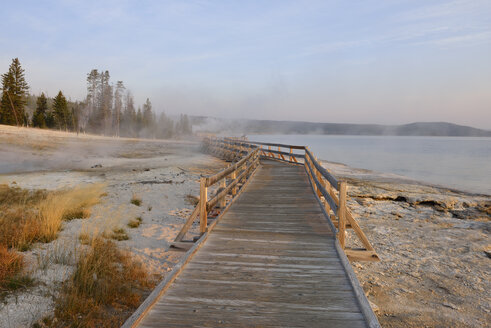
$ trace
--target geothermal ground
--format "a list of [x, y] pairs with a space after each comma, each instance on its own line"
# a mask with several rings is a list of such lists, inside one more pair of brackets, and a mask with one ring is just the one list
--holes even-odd
[[[486, 195], [475, 195], [423, 184], [390, 174], [379, 174], [370, 171], [354, 169], [339, 164], [324, 163], [335, 175], [348, 181], [349, 207], [381, 258], [381, 262], [354, 262], [353, 266], [359, 280], [374, 308], [382, 327], [487, 327], [491, 321], [491, 197]], [[356, 245], [351, 232], [346, 245]]]
[[[130, 239], [117, 242], [118, 246], [131, 252], [157, 280], [162, 279], [184, 253], [169, 249], [169, 245], [176, 235], [193, 207], [190, 195], [197, 196], [199, 192], [199, 178], [201, 174], [212, 174], [228, 164], [200, 152], [198, 142], [143, 140], [107, 138], [40, 130], [0, 126], [0, 183], [31, 189], [59, 189], [94, 183], [106, 183], [105, 196], [93, 210], [90, 218], [65, 222], [59, 238], [50, 243], [38, 243], [30, 250], [23, 253], [26, 260], [26, 270], [34, 279], [33, 286], [2, 296], [0, 306], [0, 327], [29, 327], [44, 317], [53, 314], [54, 300], [63, 283], [74, 270], [74, 263], [70, 259], [77, 248], [80, 234], [88, 234], [124, 228]], [[375, 263], [353, 263], [354, 269], [383, 327], [485, 327], [491, 322], [490, 292], [491, 288], [490, 266], [491, 196], [475, 195], [426, 185], [398, 177], [349, 168], [343, 165], [325, 162], [325, 166], [337, 176], [347, 179], [349, 186], [349, 206], [383, 261]], [[128, 223], [138, 217], [142, 217], [142, 224], [135, 228], [128, 227]], [[348, 246], [357, 245], [351, 233], [348, 237]], [[139, 206], [131, 203], [132, 198], [142, 199]], [[51, 261], [52, 258], [67, 258], [63, 261]]]
[[[169, 249], [169, 243], [175, 238], [193, 206], [188, 200], [188, 195], [199, 196], [199, 178], [201, 174], [210, 174], [225, 166], [224, 162], [199, 152], [199, 142], [143, 140], [107, 138], [41, 130], [0, 126], [0, 183], [30, 189], [46, 189], [51, 190], [95, 183], [106, 183], [105, 194], [100, 204], [96, 205], [89, 219], [77, 219], [65, 222], [58, 238], [54, 242], [36, 244], [32, 249], [23, 253], [26, 264], [26, 273], [35, 279], [32, 287], [3, 296], [0, 302], [0, 327], [30, 327], [41, 319], [53, 313], [54, 299], [62, 284], [74, 270], [74, 261], [70, 259], [76, 251], [80, 234], [90, 234], [123, 228], [130, 239], [116, 242], [120, 248], [130, 251], [132, 255], [143, 263], [146, 270], [160, 280], [185, 253]], [[128, 228], [128, 223], [140, 216], [143, 222], [136, 228]], [[142, 200], [139, 207], [130, 202], [135, 197]], [[50, 259], [66, 258], [61, 265]]]

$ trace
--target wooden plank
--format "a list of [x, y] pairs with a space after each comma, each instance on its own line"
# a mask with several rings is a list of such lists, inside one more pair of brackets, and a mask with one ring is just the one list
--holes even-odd
[[266, 162], [259, 167], [253, 179], [248, 179], [246, 193], [242, 187], [235, 201], [219, 219], [211, 224], [212, 232], [206, 233], [207, 241], [201, 248], [141, 321], [139, 327], [240, 327], [252, 325], [266, 327], [366, 327], [366, 308], [361, 306], [359, 290], [354, 290], [352, 281], [346, 270], [346, 263], [342, 262], [331, 227], [327, 223], [323, 210], [312, 192], [306, 172], [302, 167]]

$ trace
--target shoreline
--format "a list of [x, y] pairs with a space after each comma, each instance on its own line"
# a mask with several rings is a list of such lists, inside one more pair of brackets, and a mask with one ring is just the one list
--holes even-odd
[[436, 138], [425, 137], [415, 138], [411, 137], [403, 138], [396, 138], [388, 136], [382, 136], [374, 139], [364, 136], [291, 135], [249, 135], [250, 140], [295, 145], [308, 145], [317, 158], [331, 162], [340, 162], [348, 165], [352, 168], [366, 169], [409, 179], [414, 180], [444, 188], [477, 194], [491, 195], [491, 168], [489, 164], [491, 160], [491, 145], [487, 139], [470, 139], [458, 138], [452, 139], [448, 137]]
[[[341, 162], [336, 162], [325, 160], [320, 160], [323, 166], [338, 173], [336, 175], [347, 177], [347, 178], [364, 179], [370, 180], [376, 182], [381, 182], [419, 185], [423, 187], [429, 187], [463, 195], [479, 197], [491, 197], [491, 194], [476, 192], [471, 192], [466, 190], [458, 189], [434, 183], [426, 182], [413, 178], [393, 173], [377, 171], [363, 168], [353, 167]], [[340, 170], [339, 167], [343, 167], [347, 170]]]
[[[425, 326], [482, 327], [491, 321], [491, 305], [487, 301], [491, 287], [491, 274], [489, 270], [491, 223], [491, 196], [473, 194], [407, 179], [401, 179], [376, 172], [323, 161], [322, 164], [336, 176], [348, 179], [348, 206], [381, 258], [380, 262], [371, 263], [363, 262], [352, 263], [355, 272], [376, 313], [382, 327], [420, 327]], [[350, 230], [347, 237], [347, 245], [356, 246], [356, 239]]]

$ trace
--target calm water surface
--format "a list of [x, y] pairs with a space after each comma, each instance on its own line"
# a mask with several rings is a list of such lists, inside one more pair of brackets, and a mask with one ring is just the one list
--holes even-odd
[[319, 159], [347, 164], [352, 167], [368, 169], [380, 172], [393, 173], [429, 183], [466, 191], [491, 195], [491, 138], [449, 137], [406, 137], [384, 136], [337, 136], [315, 135], [250, 135], [248, 140], [301, 145], [307, 145]]

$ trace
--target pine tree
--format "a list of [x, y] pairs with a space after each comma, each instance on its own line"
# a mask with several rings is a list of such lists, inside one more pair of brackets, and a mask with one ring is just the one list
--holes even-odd
[[152, 105], [149, 99], [150, 98], [147, 98], [145, 103], [143, 106], [143, 126], [146, 128], [151, 128], [153, 121]]
[[19, 125], [27, 124], [27, 116], [24, 109], [26, 102], [26, 96], [29, 88], [24, 76], [24, 71], [21, 66], [18, 58], [13, 59], [8, 72], [2, 75], [2, 96], [0, 106], [0, 124]]
[[138, 107], [138, 111], [137, 111], [135, 123], [136, 123], [136, 136], [139, 136], [141, 129], [142, 131], [143, 125], [143, 117], [142, 112], [140, 107]]
[[61, 130], [62, 129], [68, 130], [70, 123], [71, 118], [68, 109], [67, 102], [65, 97], [61, 91], [60, 90], [58, 94], [54, 99], [53, 108], [55, 121], [56, 123], [56, 127]]
[[123, 92], [125, 88], [123, 84], [123, 81], [117, 81], [116, 87], [114, 93], [114, 112], [113, 114], [115, 136], [119, 136], [120, 134], [121, 118], [122, 115], [121, 115], [123, 107]]
[[42, 93], [37, 99], [37, 105], [36, 110], [33, 115], [32, 123], [33, 127], [45, 128], [47, 127], [46, 120], [46, 115], [48, 110], [47, 99], [44, 93]]
[[122, 123], [123, 131], [122, 135], [126, 136], [135, 137], [136, 135], [135, 128], [136, 118], [136, 114], [133, 97], [129, 89], [126, 93], [125, 102], [125, 108], [123, 114]]
[[104, 124], [103, 131], [104, 135], [109, 135], [111, 130], [112, 122], [112, 102], [113, 96], [112, 91], [112, 87], [109, 82], [110, 78], [110, 73], [106, 70], [105, 72], [100, 74], [100, 109]]
[[164, 112], [162, 112], [159, 117], [158, 124], [159, 131], [157, 137], [159, 138], [168, 139], [173, 137], [174, 133], [174, 124], [173, 120], [166, 116]]
[[192, 133], [192, 129], [188, 116], [184, 114], [185, 115], [181, 114], [179, 120], [176, 124], [176, 129], [179, 135], [191, 135]]
[[81, 121], [84, 129], [94, 132], [100, 132], [101, 125], [102, 119], [101, 112], [99, 109], [98, 102], [99, 98], [98, 93], [99, 93], [100, 75], [97, 69], [93, 69], [90, 73], [87, 74], [87, 96], [86, 101], [87, 103], [86, 110]]
[[48, 111], [46, 114], [46, 120], [45, 118], [46, 126], [47, 128], [52, 129], [56, 128], [56, 122], [55, 117], [52, 110], [48, 110]]

